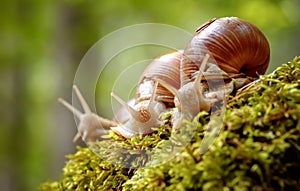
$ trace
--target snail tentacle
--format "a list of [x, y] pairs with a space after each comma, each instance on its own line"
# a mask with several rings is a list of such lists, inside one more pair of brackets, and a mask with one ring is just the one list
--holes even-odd
[[64, 99], [60, 98], [58, 100], [59, 104], [60, 103], [64, 106], [70, 111], [79, 119], [81, 118], [83, 114], [78, 110], [66, 101]]
[[154, 88], [151, 96], [149, 101], [148, 110], [149, 110], [154, 107], [156, 92], [157, 92], [158, 82], [155, 82]]
[[139, 115], [139, 112], [136, 110], [131, 106], [123, 100], [118, 96], [115, 93], [111, 92], [111, 96], [115, 99], [128, 111], [131, 116], [132, 117], [136, 119], [138, 119]]
[[82, 106], [85, 113], [85, 114], [89, 114], [92, 113], [91, 110], [88, 105], [86, 101], [83, 97], [76, 85], [73, 85], [73, 88], [81, 104], [81, 106]]

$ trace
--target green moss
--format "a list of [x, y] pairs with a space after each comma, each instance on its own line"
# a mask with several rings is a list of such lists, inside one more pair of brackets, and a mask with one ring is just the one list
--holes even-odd
[[[161, 129], [157, 129], [156, 133], [147, 136], [143, 139], [136, 138], [124, 139], [114, 134], [109, 135], [122, 147], [109, 147], [103, 142], [97, 142], [93, 146], [106, 155], [108, 160], [118, 160], [134, 167], [142, 167], [135, 169], [129, 169], [117, 164], [112, 164], [99, 157], [87, 148], [78, 148], [78, 152], [68, 156], [69, 160], [66, 165], [61, 180], [52, 182], [47, 182], [40, 186], [40, 190], [180, 190], [300, 190], [300, 74], [300, 56], [292, 61], [279, 67], [271, 74], [261, 77], [258, 82], [245, 88], [229, 98], [227, 104], [222, 121], [216, 117], [210, 119], [208, 113], [202, 112], [191, 122], [184, 123], [179, 134], [172, 134], [172, 138], [168, 138], [171, 134], [169, 120], [171, 112], [165, 116], [165, 122]], [[200, 154], [201, 144], [205, 133], [209, 133], [207, 123], [212, 120], [223, 125], [222, 129], [214, 142], [204, 154]], [[173, 151], [177, 149], [178, 145], [184, 145], [182, 152], [161, 165], [153, 166], [153, 159], [160, 157], [164, 158]], [[192, 138], [186, 146], [184, 136]], [[132, 160], [132, 151], [136, 152], [136, 157]], [[148, 148], [154, 148], [153, 152], [149, 155]], [[121, 148], [123, 152], [116, 152]]]

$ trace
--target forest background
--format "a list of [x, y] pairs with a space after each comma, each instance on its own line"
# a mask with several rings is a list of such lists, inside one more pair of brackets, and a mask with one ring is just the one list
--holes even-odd
[[[58, 96], [71, 101], [73, 80], [78, 66], [85, 53], [100, 39], [114, 31], [127, 26], [144, 23], [161, 23], [175, 26], [187, 31], [192, 34], [198, 26], [211, 19], [227, 16], [236, 16], [251, 22], [260, 28], [269, 40], [271, 49], [271, 61], [267, 73], [269, 73], [281, 64], [293, 59], [296, 55], [300, 55], [300, 2], [296, 0], [252, 0], [248, 1], [240, 0], [183, 0], [173, 1], [163, 0], [141, 1], [136, 0], [120, 1], [65, 0], [59, 1], [43, 0], [14, 0], [1, 2], [0, 33], [0, 115], [0, 180], [1, 190], [21, 190], [26, 191], [36, 190], [41, 183], [50, 179], [54, 180], [59, 179], [63, 167], [66, 161], [65, 155], [75, 152], [76, 145], [84, 145], [83, 142], [72, 143], [72, 138], [77, 132], [73, 115], [59, 105], [57, 101]], [[97, 112], [101, 115], [108, 118], [112, 117], [111, 105], [109, 93], [112, 87], [111, 81], [119, 74], [114, 75], [104, 74], [101, 79], [108, 84], [98, 84], [96, 90], [96, 100]], [[133, 54], [138, 58], [143, 57], [152, 57], [164, 53], [162, 49], [154, 47], [147, 47], [147, 51], [133, 50]], [[131, 56], [125, 56], [117, 60], [122, 65], [128, 66], [137, 61]]]

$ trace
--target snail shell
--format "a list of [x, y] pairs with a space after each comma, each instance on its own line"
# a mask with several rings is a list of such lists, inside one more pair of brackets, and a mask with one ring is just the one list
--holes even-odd
[[195, 34], [184, 50], [184, 55], [182, 61], [182, 72], [181, 79], [182, 85], [190, 82], [193, 74], [199, 70], [201, 62], [206, 54], [209, 54], [211, 59], [209, 62], [213, 62], [225, 72], [230, 75], [243, 73], [247, 76], [253, 77], [257, 77], [257, 74], [264, 74], [268, 66], [270, 58], [270, 50], [268, 41], [262, 32], [255, 26], [248, 22], [236, 17], [223, 17], [225, 18], [213, 19], [204, 24], [197, 29]]
[[[180, 63], [182, 58], [183, 50], [173, 50], [155, 58], [151, 63], [144, 71], [139, 80], [136, 93], [136, 98], [137, 102], [144, 101], [142, 100], [147, 100], [151, 97], [151, 93], [153, 89], [155, 83], [155, 79], [157, 78], [167, 83], [176, 89], [179, 89], [181, 84], [180, 81]], [[156, 100], [164, 103], [168, 107], [174, 107], [174, 96], [171, 92], [161, 85], [159, 84], [157, 88], [156, 95]]]

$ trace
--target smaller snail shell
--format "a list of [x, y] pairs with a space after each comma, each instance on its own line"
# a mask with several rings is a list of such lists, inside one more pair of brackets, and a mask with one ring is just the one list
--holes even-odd
[[[139, 80], [136, 93], [136, 98], [137, 102], [149, 99], [151, 95], [152, 90], [155, 83], [154, 78], [158, 78], [167, 83], [176, 89], [180, 89], [180, 66], [183, 50], [173, 50], [155, 58], [148, 66], [144, 71]], [[174, 95], [170, 92], [164, 87], [160, 85], [158, 85], [156, 93], [156, 97], [157, 101], [163, 102], [167, 107], [174, 107]]]

